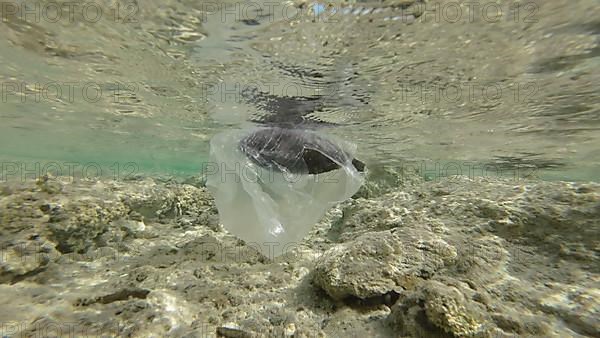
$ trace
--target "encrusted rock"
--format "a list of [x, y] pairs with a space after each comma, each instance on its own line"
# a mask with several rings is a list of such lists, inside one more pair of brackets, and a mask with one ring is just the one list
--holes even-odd
[[33, 275], [43, 270], [53, 257], [59, 256], [51, 243], [44, 242], [35, 235], [25, 240], [17, 241], [10, 241], [7, 243], [2, 243], [0, 254], [0, 283], [13, 283], [20, 280], [25, 277]]
[[[18, 335], [38, 335], [59, 323], [78, 323], [74, 335], [149, 336], [193, 337], [216, 333], [219, 327], [233, 327], [262, 336], [324, 337], [345, 335], [423, 337], [541, 337], [598, 336], [598, 253], [599, 185], [556, 182], [514, 182], [495, 179], [465, 179], [402, 185], [401, 189], [391, 187], [375, 197], [350, 199], [331, 211], [298, 247], [297, 254], [268, 262], [257, 251], [218, 228], [212, 199], [203, 187], [145, 179], [126, 181], [60, 180], [62, 189], [48, 192], [34, 182], [0, 183], [0, 293], [6, 306], [0, 309], [0, 318], [20, 326], [13, 331]], [[324, 297], [321, 288], [332, 297]]]
[[414, 290], [405, 294], [393, 308], [390, 318], [400, 331], [409, 336], [442, 336], [447, 333], [454, 337], [488, 337], [490, 326], [488, 315], [484, 305], [474, 300], [475, 291], [469, 289], [468, 285], [455, 280], [446, 279], [442, 281], [431, 280], [423, 282]]
[[412, 288], [423, 279], [429, 278], [437, 271], [453, 261], [456, 256], [456, 249], [440, 239], [430, 235], [421, 237], [398, 231], [376, 232], [365, 234], [350, 242], [338, 245], [324, 253], [323, 257], [318, 261], [314, 271], [314, 282], [323, 289], [334, 299], [344, 299], [348, 297], [354, 297], [365, 299], [384, 295], [392, 291], [399, 292], [403, 290]]
[[63, 253], [76, 252], [84, 252], [93, 246], [98, 237], [107, 231], [110, 226], [110, 222], [126, 217], [129, 211], [125, 205], [119, 202], [96, 199], [94, 200], [78, 200], [72, 201], [64, 207], [61, 213], [54, 218], [50, 217], [49, 229], [51, 234], [50, 237], [57, 242], [57, 249]]

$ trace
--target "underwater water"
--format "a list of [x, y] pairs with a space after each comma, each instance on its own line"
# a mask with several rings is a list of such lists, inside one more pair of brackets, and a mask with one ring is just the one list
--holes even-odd
[[[296, 337], [600, 337], [600, 7], [596, 0], [501, 0], [269, 1], [114, 0], [66, 1], [13, 0], [0, 2], [0, 336], [241, 337], [275, 336]], [[226, 148], [211, 149], [211, 142], [228, 133], [237, 135], [264, 126], [300, 129], [349, 143], [347, 153], [313, 135], [307, 142], [320, 143], [323, 149], [301, 154], [316, 166], [343, 168], [348, 175], [347, 186], [330, 187], [300, 180], [295, 188], [286, 185], [232, 184], [223, 192], [218, 179], [205, 183], [212, 158], [246, 161], [250, 153], [226, 153], [236, 142], [225, 139]], [[260, 160], [278, 168], [281, 148]], [[273, 213], [283, 213], [294, 227], [285, 229]], [[282, 228], [291, 236], [272, 248]], [[259, 160], [267, 146], [251, 149]], [[298, 168], [304, 174], [332, 169]], [[277, 195], [275, 202], [258, 199], [264, 195]]]
[[[196, 174], [207, 157], [210, 138], [219, 131], [242, 126], [267, 114], [286, 121], [322, 121], [326, 130], [359, 143], [360, 156], [371, 164], [414, 165], [435, 176], [451, 174], [494, 176], [532, 175], [550, 179], [598, 180], [600, 157], [598, 150], [598, 32], [597, 7], [594, 1], [500, 2], [496, 5], [434, 2], [411, 7], [411, 1], [398, 1], [408, 7], [391, 10], [392, 3], [365, 2], [345, 10], [349, 4], [333, 4], [331, 10], [300, 3], [225, 2], [163, 1], [138, 3], [103, 1], [69, 6], [59, 2], [8, 2], [2, 7], [0, 73], [2, 85], [0, 157], [7, 162], [22, 161], [33, 167], [37, 161], [59, 161], [65, 171], [64, 162], [97, 163], [110, 174], [132, 162], [134, 171], [190, 175]], [[425, 15], [410, 19], [414, 11]]]

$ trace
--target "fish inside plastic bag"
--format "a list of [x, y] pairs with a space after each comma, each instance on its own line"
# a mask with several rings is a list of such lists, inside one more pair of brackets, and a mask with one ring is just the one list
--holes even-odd
[[322, 135], [311, 130], [269, 127], [246, 130], [230, 130], [214, 136], [210, 145], [210, 161], [204, 169], [207, 176], [207, 186], [214, 196], [222, 224], [229, 231], [271, 259], [293, 249], [321, 218], [330, 207], [349, 198], [358, 191], [364, 180], [364, 164], [353, 157], [356, 146], [347, 142]]

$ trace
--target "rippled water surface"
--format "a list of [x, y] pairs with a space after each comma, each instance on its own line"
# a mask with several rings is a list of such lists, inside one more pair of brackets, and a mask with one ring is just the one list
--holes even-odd
[[596, 1], [506, 1], [492, 2], [432, 1], [414, 4], [409, 1], [316, 4], [307, 3], [172, 1], [117, 2], [97, 0], [93, 2], [5, 2], [1, 8], [0, 77], [2, 84], [0, 156], [4, 162], [66, 161], [135, 164], [137, 170], [173, 174], [196, 174], [207, 157], [209, 140], [218, 131], [259, 123], [284, 123], [322, 129], [358, 143], [360, 157], [370, 166], [416, 164], [435, 174], [438, 167], [465, 174], [534, 173], [541, 177], [574, 180], [598, 180], [600, 161], [600, 84], [599, 8]]

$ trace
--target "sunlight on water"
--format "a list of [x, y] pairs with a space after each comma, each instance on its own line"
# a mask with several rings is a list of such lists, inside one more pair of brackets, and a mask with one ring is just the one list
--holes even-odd
[[133, 164], [141, 171], [169, 174], [196, 174], [207, 157], [210, 137], [221, 130], [257, 123], [307, 124], [355, 141], [368, 164], [423, 166], [435, 176], [450, 171], [467, 175], [494, 175], [499, 172], [535, 171], [536, 177], [575, 180], [596, 180], [600, 161], [599, 142], [599, 60], [597, 8], [592, 1], [515, 4], [501, 3], [492, 10], [452, 3], [373, 2], [320, 4], [302, 3], [231, 3], [156, 1], [138, 3], [105, 1], [83, 4], [20, 1], [2, 3], [0, 78], [2, 85], [0, 157], [5, 162], [67, 161]]

